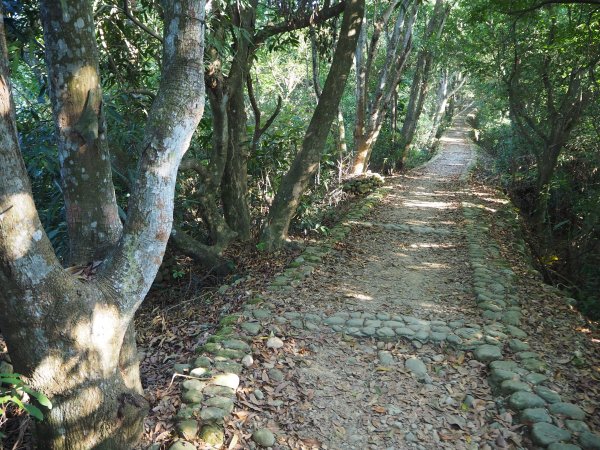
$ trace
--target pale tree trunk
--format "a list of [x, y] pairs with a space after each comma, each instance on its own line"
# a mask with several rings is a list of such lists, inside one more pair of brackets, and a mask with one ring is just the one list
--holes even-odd
[[[132, 371], [122, 374], [118, 365], [128, 360], [137, 365], [136, 357], [121, 350], [135, 312], [145, 296], [161, 263], [172, 222], [173, 198], [177, 168], [203, 112], [204, 88], [202, 73], [204, 5], [202, 1], [164, 2], [165, 35], [164, 63], [160, 88], [150, 113], [141, 150], [138, 177], [133, 189], [123, 234], [95, 276], [82, 280], [63, 270], [41, 225], [33, 200], [29, 181], [19, 147], [9, 80], [3, 26], [1, 30], [2, 54], [0, 60], [0, 107], [4, 113], [0, 118], [0, 281], [4, 287], [0, 294], [0, 310], [12, 313], [0, 315], [0, 324], [16, 371], [26, 376], [28, 384], [50, 397], [54, 408], [45, 411], [44, 421], [36, 425], [37, 446], [41, 449], [90, 449], [123, 450], [133, 448], [141, 433], [147, 404], [139, 392], [139, 380], [131, 380]], [[81, 17], [82, 3], [65, 1], [58, 5], [62, 10], [49, 25], [53, 27], [67, 27], [66, 21], [95, 33], [90, 16]], [[113, 207], [115, 202], [99, 191], [106, 185], [100, 182], [95, 190], [107, 209]], [[67, 53], [74, 52], [65, 40], [61, 45]], [[102, 152], [95, 155], [101, 165]]]
[[404, 165], [406, 158], [408, 149], [413, 141], [418, 124], [429, 88], [430, 73], [434, 62], [435, 54], [431, 47], [434, 43], [440, 39], [451, 5], [443, 0], [436, 0], [432, 15], [427, 25], [423, 38], [424, 42], [423, 47], [419, 52], [412, 82], [410, 95], [405, 118], [402, 128], [399, 147], [400, 155], [397, 155], [397, 161], [396, 168], [399, 169]]
[[[454, 98], [466, 82], [467, 78], [459, 72], [455, 73], [450, 77], [447, 69], [443, 69], [441, 74], [436, 97], [436, 107], [432, 121], [432, 125], [427, 142], [427, 147], [431, 148], [433, 146], [434, 140], [438, 138], [440, 127], [446, 113], [447, 106], [450, 100]], [[449, 84], [451, 85], [449, 89]]]
[[401, 2], [392, 2], [376, 23], [366, 60], [362, 54], [364, 50], [360, 46], [356, 59], [358, 64], [365, 67], [357, 67], [357, 117], [354, 134], [355, 146], [355, 157], [352, 168], [352, 173], [356, 175], [363, 173], [367, 168], [373, 146], [376, 142], [382, 127], [385, 115], [385, 110], [388, 106], [400, 81], [405, 68], [405, 64], [412, 48], [412, 38], [415, 21], [420, 1], [402, 0], [391, 37], [388, 43], [385, 61], [380, 71], [375, 91], [371, 99], [367, 102], [367, 92], [372, 65], [376, 55], [380, 34], [383, 29], [388, 23], [395, 6]]
[[325, 143], [333, 121], [336, 115], [349, 73], [360, 30], [362, 20], [364, 16], [365, 0], [346, 0], [339, 38], [328, 75], [320, 98], [304, 137], [301, 149], [297, 154], [289, 170], [282, 179], [280, 187], [271, 206], [265, 227], [262, 234], [262, 240], [270, 250], [281, 246], [287, 238], [289, 226], [301, 198], [312, 177], [316, 172]]
[[[50, 91], [58, 140], [58, 151], [69, 238], [69, 264], [84, 264], [94, 259], [100, 260], [119, 239], [122, 229], [117, 209], [111, 171], [111, 162], [106, 141], [104, 116], [102, 110], [102, 99], [94, 25], [92, 20], [93, 10], [91, 2], [68, 2], [58, 3], [48, 0], [42, 0], [40, 4]], [[63, 20], [63, 14], [71, 15], [79, 20]]]

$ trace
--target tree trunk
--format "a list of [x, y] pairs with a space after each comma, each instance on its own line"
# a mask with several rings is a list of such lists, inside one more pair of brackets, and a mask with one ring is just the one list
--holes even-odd
[[[41, 449], [85, 450], [90, 449], [124, 450], [133, 448], [140, 436], [147, 405], [141, 394], [131, 323], [136, 310], [144, 298], [161, 263], [172, 222], [173, 200], [177, 168], [202, 115], [204, 102], [203, 64], [204, 0], [164, 3], [165, 41], [161, 85], [149, 115], [140, 160], [138, 178], [132, 193], [123, 234], [96, 273], [80, 279], [62, 268], [41, 225], [33, 200], [29, 181], [19, 147], [9, 80], [4, 28], [0, 25], [0, 107], [4, 113], [0, 117], [0, 284], [0, 310], [12, 313], [0, 315], [0, 323], [15, 369], [24, 376], [31, 387], [46, 394], [54, 404], [51, 410], [44, 409], [45, 419], [36, 426], [37, 447]], [[72, 5], [62, 1], [63, 12], [47, 23], [54, 28], [66, 27], [68, 22], [93, 32], [90, 15], [82, 14], [81, 4]], [[100, 199], [110, 202], [99, 207], [113, 208], [110, 198], [100, 191], [106, 185], [103, 179], [95, 189]], [[56, 44], [67, 54], [78, 54], [66, 42]], [[97, 153], [96, 159], [101, 162], [103, 153]]]
[[293, 161], [290, 169], [283, 178], [270, 210], [266, 225], [262, 234], [262, 241], [266, 243], [268, 249], [273, 249], [281, 246], [287, 237], [288, 229], [301, 197], [317, 169], [325, 142], [338, 109], [352, 62], [364, 13], [365, 0], [346, 0], [346, 4], [339, 37], [329, 73], [325, 82], [324, 88], [307, 130], [300, 150]]
[[[246, 241], [251, 238], [251, 220], [248, 202], [247, 167], [250, 140], [247, 131], [247, 117], [245, 104], [244, 91], [251, 64], [251, 59], [253, 54], [251, 41], [241, 37], [236, 43], [234, 57], [227, 82], [227, 90], [229, 98], [228, 109], [229, 143], [224, 175], [221, 182], [221, 193], [225, 219], [230, 228], [237, 233], [239, 239]], [[257, 0], [252, 0], [248, 5], [236, 7], [232, 14], [234, 24], [245, 31], [250, 36], [254, 35]]]
[[445, 5], [443, 0], [436, 0], [432, 16], [428, 22], [424, 37], [424, 46], [419, 52], [417, 60], [415, 72], [411, 87], [411, 91], [406, 116], [401, 133], [401, 139], [399, 147], [401, 153], [397, 158], [397, 169], [401, 168], [406, 163], [407, 152], [414, 139], [414, 137], [423, 108], [425, 99], [428, 92], [429, 86], [430, 73], [433, 65], [435, 55], [432, 48], [431, 50], [432, 40], [439, 40], [445, 24], [448, 15], [450, 11], [450, 5]]
[[405, 118], [403, 123], [399, 145], [399, 153], [396, 157], [396, 169], [400, 169], [404, 165], [408, 149], [412, 143], [423, 108], [425, 98], [427, 94], [429, 83], [429, 75], [433, 60], [433, 54], [423, 48], [419, 53], [411, 86], [410, 95]]
[[[102, 109], [102, 92], [99, 73], [92, 3], [70, 0], [60, 2], [41, 0], [40, 5], [51, 98], [58, 141], [58, 152], [69, 239], [69, 262], [74, 265], [102, 259], [121, 236], [122, 226], [119, 218], [111, 172], [111, 160], [106, 142], [104, 115]], [[63, 17], [78, 17], [78, 20], [63, 20]]]
[[[412, 48], [412, 36], [419, 3], [408, 0], [404, 0], [401, 7], [389, 42], [385, 61], [381, 70], [376, 89], [367, 108], [366, 102], [366, 90], [371, 66], [375, 58], [376, 42], [371, 42], [368, 56], [363, 69], [357, 69], [357, 73], [365, 73], [357, 81], [357, 85], [364, 84], [360, 91], [357, 87], [357, 119], [354, 133], [355, 145], [355, 157], [352, 168], [352, 173], [356, 175], [363, 173], [367, 168], [372, 149], [378, 138], [385, 116], [385, 110], [388, 106], [399, 83], [405, 68], [405, 64]], [[383, 26], [390, 17], [385, 15], [392, 12], [388, 9], [376, 27], [376, 30]], [[365, 59], [357, 57], [357, 64]], [[365, 101], [360, 99], [359, 95], [365, 97]]]

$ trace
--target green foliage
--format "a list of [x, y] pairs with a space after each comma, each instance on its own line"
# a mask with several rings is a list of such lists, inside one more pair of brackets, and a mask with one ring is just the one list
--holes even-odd
[[[21, 375], [14, 373], [10, 374], [0, 373], [0, 419], [5, 417], [8, 409], [11, 407], [21, 411], [25, 411], [39, 421], [43, 420], [43, 413], [39, 407], [29, 402], [33, 398], [39, 405], [48, 409], [52, 409], [52, 404], [48, 398], [43, 394], [35, 391], [28, 387], [23, 381]], [[2, 434], [0, 431], [0, 438]]]

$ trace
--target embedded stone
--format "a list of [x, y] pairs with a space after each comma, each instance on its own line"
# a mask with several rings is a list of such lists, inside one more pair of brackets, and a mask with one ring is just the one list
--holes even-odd
[[206, 386], [206, 382], [196, 379], [186, 379], [182, 384], [183, 389], [186, 390], [195, 390], [200, 391]]
[[250, 351], [250, 345], [245, 342], [241, 340], [237, 339], [229, 339], [221, 342], [222, 346], [226, 348], [237, 350], [241, 350], [246, 352]]
[[515, 372], [507, 370], [499, 369], [491, 369], [490, 374], [490, 382], [493, 384], [500, 384], [507, 380], [513, 380], [518, 378], [518, 376]]
[[266, 345], [268, 348], [275, 349], [279, 349], [283, 347], [284, 346], [284, 342], [279, 338], [275, 336], [271, 336], [267, 341]]
[[565, 420], [565, 424], [568, 429], [573, 432], [577, 433], [581, 433], [586, 431], [590, 431], [589, 427], [585, 422], [577, 420]]
[[208, 399], [202, 403], [203, 405], [209, 407], [214, 407], [222, 409], [229, 413], [233, 410], [234, 402], [232, 398], [228, 397], [217, 396]]
[[181, 440], [179, 440], [172, 444], [169, 448], [169, 450], [193, 450], [197, 449], [195, 445], [189, 442]]
[[504, 380], [500, 386], [501, 392], [505, 394], [511, 394], [515, 392], [522, 391], [526, 391], [530, 393], [531, 389], [528, 384], [520, 381], [514, 380]]
[[474, 356], [478, 361], [483, 362], [489, 362], [502, 359], [502, 353], [500, 347], [493, 345], [485, 344], [478, 347], [474, 352]]
[[201, 402], [203, 398], [203, 392], [197, 389], [188, 389], [190, 390], [185, 390], [182, 395], [182, 398], [183, 402], [192, 404]]
[[525, 380], [530, 383], [536, 385], [541, 383], [547, 380], [549, 378], [548, 377], [542, 374], [538, 373], [530, 373], [525, 376]]
[[234, 396], [235, 394], [235, 389], [230, 388], [230, 387], [214, 385], [208, 385], [203, 391], [204, 395], [215, 396]]
[[459, 328], [455, 330], [455, 334], [465, 339], [481, 339], [483, 336], [481, 330], [475, 328], [465, 327], [463, 328]]
[[206, 377], [209, 373], [209, 369], [208, 369], [204, 367], [196, 367], [190, 371], [190, 375], [196, 377]]
[[225, 372], [234, 373], [239, 375], [242, 371], [242, 365], [232, 361], [216, 361], [215, 364], [215, 369], [222, 371], [220, 372]]
[[362, 328], [362, 331], [363, 335], [370, 337], [375, 335], [376, 333], [376, 328], [371, 326], [367, 326], [367, 327]]
[[586, 416], [585, 411], [578, 406], [574, 404], [565, 402], [558, 402], [550, 405], [549, 409], [552, 414], [558, 414], [563, 415], [572, 419], [579, 420], [584, 420]]
[[383, 321], [382, 326], [393, 328], [404, 327], [404, 322], [397, 321], [391, 320], [387, 320], [389, 321]]
[[508, 343], [510, 349], [514, 352], [520, 352], [527, 351], [530, 349], [530, 345], [527, 343], [518, 339], [511, 339]]
[[212, 364], [212, 363], [211, 359], [205, 356], [200, 356], [195, 359], [193, 366], [197, 368], [198, 367], [210, 368]]
[[335, 325], [341, 325], [345, 324], [346, 320], [346, 318], [338, 316], [332, 316], [324, 320], [324, 324], [332, 326]]
[[254, 431], [252, 435], [252, 440], [257, 444], [263, 447], [272, 447], [275, 443], [275, 437], [273, 433], [269, 430], [265, 428], [261, 428]]
[[354, 318], [347, 321], [346, 322], [346, 326], [349, 327], [362, 327], [364, 324], [364, 319], [360, 318]]
[[531, 435], [533, 442], [541, 446], [546, 447], [555, 442], [567, 441], [572, 437], [570, 432], [559, 428], [554, 425], [544, 422], [538, 422], [533, 425], [531, 429]]
[[395, 329], [395, 333], [400, 336], [411, 337], [411, 336], [415, 336], [415, 331], [407, 327], [402, 326]]
[[579, 443], [584, 450], [600, 450], [600, 435], [587, 431], [581, 433], [579, 440]]
[[388, 327], [380, 327], [376, 332], [377, 336], [384, 338], [388, 338], [396, 336], [394, 330]]
[[234, 390], [238, 388], [240, 381], [239, 376], [233, 373], [223, 373], [225, 374], [220, 374], [213, 377], [212, 382], [215, 385], [230, 388]]
[[200, 433], [200, 437], [203, 442], [214, 449], [219, 449], [223, 446], [225, 439], [223, 428], [221, 427], [210, 424], [202, 426]]
[[546, 363], [540, 360], [531, 358], [532, 359], [527, 359], [522, 361], [522, 366], [527, 370], [534, 372], [539, 372], [541, 373], [546, 371]]
[[552, 423], [552, 419], [545, 408], [526, 408], [521, 413], [521, 422], [528, 424], [542, 422]]
[[261, 324], [257, 322], [244, 322], [241, 324], [241, 328], [248, 334], [253, 336], [259, 334], [261, 328]]
[[432, 331], [430, 334], [430, 340], [434, 342], [440, 342], [446, 340], [447, 336], [447, 333], [443, 332], [438, 332]]
[[213, 421], [222, 419], [229, 414], [228, 412], [220, 408], [214, 407], [205, 407], [200, 412], [200, 416], [202, 420], [207, 421]]
[[[426, 342], [429, 338], [429, 332], [421, 329], [414, 334], [413, 339], [415, 339], [422, 342]], [[398, 333], [399, 328], [395, 331]]]
[[197, 435], [199, 427], [198, 426], [198, 422], [195, 420], [184, 420], [177, 423], [177, 429], [180, 435], [185, 439], [194, 439]]
[[268, 309], [256, 309], [252, 311], [253, 317], [259, 320], [262, 319], [267, 319], [271, 317], [272, 315], [271, 311]]
[[543, 398], [545, 400], [549, 403], [556, 403], [561, 401], [561, 396], [556, 392], [544, 386], [535, 386], [534, 390], [536, 394]]
[[448, 343], [458, 345], [462, 344], [463, 340], [458, 336], [454, 334], [449, 334], [446, 339]]
[[509, 398], [508, 404], [514, 409], [519, 410], [530, 408], [534, 408], [541, 407], [545, 406], [545, 401], [540, 397], [530, 392], [523, 391], [519, 391], [512, 394]]
[[490, 363], [489, 366], [491, 369], [495, 369], [511, 371], [515, 371], [518, 367], [517, 363], [513, 361], [507, 360], [497, 360]]
[[524, 352], [519, 352], [515, 354], [515, 357], [520, 360], [522, 360], [534, 358], [539, 358], [539, 354], [535, 352], [527, 351], [522, 351]]
[[528, 336], [526, 332], [515, 326], [511, 325], [506, 325], [506, 329], [509, 334], [516, 338], [520, 339], [524, 339]]

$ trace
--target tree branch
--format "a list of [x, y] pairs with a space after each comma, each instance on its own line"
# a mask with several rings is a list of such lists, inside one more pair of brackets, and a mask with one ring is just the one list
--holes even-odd
[[137, 26], [145, 32], [156, 39], [162, 43], [163, 39], [158, 33], [147, 26], [137, 19], [133, 14], [130, 9], [129, 4], [129, 0], [123, 0], [123, 11], [127, 18], [133, 22]]
[[263, 126], [261, 128], [261, 112], [255, 97], [252, 81], [250, 76], [246, 78], [248, 94], [249, 98], [254, 115], [255, 123], [254, 133], [253, 133], [251, 149], [251, 154], [255, 154], [258, 143], [261, 137], [272, 124], [280, 112], [282, 105], [282, 98], [279, 94], [276, 107], [274, 111]]
[[258, 31], [255, 35], [253, 41], [256, 46], [263, 44], [267, 39], [273, 36], [307, 27], [311, 25], [317, 25], [341, 14], [345, 8], [345, 2], [342, 1], [328, 8], [313, 12], [312, 14], [294, 18], [282, 23], [267, 26]]

